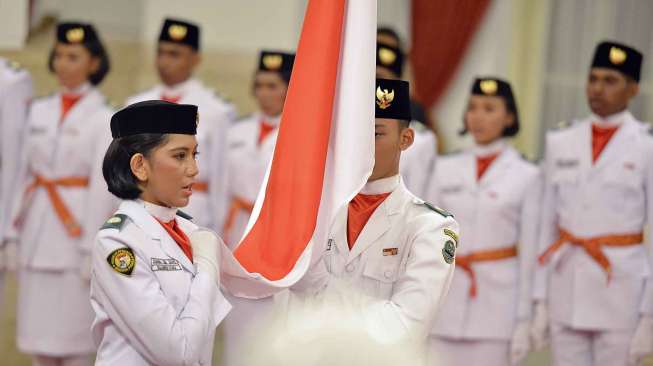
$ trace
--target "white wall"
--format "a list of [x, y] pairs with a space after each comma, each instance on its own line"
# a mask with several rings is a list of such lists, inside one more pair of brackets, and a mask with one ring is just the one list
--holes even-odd
[[18, 49], [22, 47], [27, 37], [28, 29], [28, 0], [0, 0], [0, 49]]

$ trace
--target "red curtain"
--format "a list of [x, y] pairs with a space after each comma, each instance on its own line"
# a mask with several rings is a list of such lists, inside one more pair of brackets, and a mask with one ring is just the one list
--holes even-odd
[[472, 38], [481, 22], [491, 0], [412, 0], [412, 39], [411, 60], [413, 68], [415, 95], [416, 99], [422, 103], [427, 110], [436, 103], [445, 91], [464, 55]]

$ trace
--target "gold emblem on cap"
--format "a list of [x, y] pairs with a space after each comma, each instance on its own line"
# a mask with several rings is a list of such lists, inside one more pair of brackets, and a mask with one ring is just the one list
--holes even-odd
[[263, 58], [262, 62], [266, 69], [271, 70], [276, 70], [280, 69], [283, 63], [283, 57], [280, 55], [275, 54], [271, 54], [269, 55], [265, 55]]
[[376, 96], [377, 100], [376, 103], [380, 109], [385, 109], [391, 106], [392, 101], [393, 103], [394, 97], [394, 90], [391, 90], [389, 93], [387, 89], [382, 89], [378, 85], [376, 92]]
[[627, 53], [622, 49], [617, 47], [611, 47], [609, 54], [609, 58], [611, 63], [618, 65], [622, 64], [626, 61], [627, 57]]
[[188, 30], [186, 26], [177, 24], [174, 24], [169, 26], [168, 31], [170, 38], [176, 41], [179, 41], [185, 38]]
[[83, 41], [85, 33], [84, 34], [84, 30], [85, 29], [77, 27], [79, 28], [75, 28], [69, 29], [66, 33], [66, 38], [68, 42], [73, 43], [78, 43]]
[[395, 61], [397, 57], [396, 53], [392, 50], [387, 48], [379, 48], [378, 55], [379, 59], [383, 65], [390, 65], [395, 62]]
[[199, 123], [199, 113], [196, 113], [196, 127], [198, 127]]
[[480, 88], [483, 93], [487, 95], [495, 95], [498, 89], [498, 85], [496, 81], [494, 80], [484, 80], [480, 82]]

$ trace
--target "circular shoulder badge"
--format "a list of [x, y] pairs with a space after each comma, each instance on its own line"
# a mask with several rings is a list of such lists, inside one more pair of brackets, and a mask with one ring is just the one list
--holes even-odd
[[134, 268], [136, 261], [134, 254], [130, 248], [121, 248], [115, 250], [108, 255], [107, 260], [108, 262], [115, 271], [121, 274], [125, 275], [130, 276]]

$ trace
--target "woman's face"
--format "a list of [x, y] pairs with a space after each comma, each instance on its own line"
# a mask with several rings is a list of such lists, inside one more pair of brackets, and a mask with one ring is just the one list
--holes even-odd
[[469, 102], [464, 118], [466, 127], [473, 137], [476, 143], [482, 145], [488, 144], [502, 137], [504, 129], [508, 127], [514, 123], [514, 115], [507, 110], [505, 102], [502, 97], [494, 96], [489, 96], [471, 95]]
[[90, 76], [98, 70], [100, 62], [98, 58], [93, 56], [83, 45], [77, 44], [71, 44], [57, 43], [54, 48], [52, 62], [52, 67], [60, 85], [70, 89], [74, 89], [80, 86], [88, 80]]
[[131, 164], [132, 172], [140, 180], [141, 198], [146, 201], [166, 207], [183, 207], [187, 205], [192, 194], [192, 187], [198, 172], [196, 157], [198, 153], [195, 135], [169, 134], [166, 142], [150, 152], [149, 156], [145, 157], [141, 154], [137, 154], [132, 157]]

